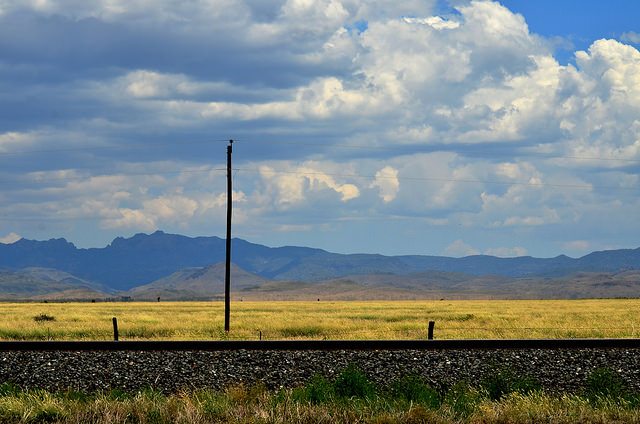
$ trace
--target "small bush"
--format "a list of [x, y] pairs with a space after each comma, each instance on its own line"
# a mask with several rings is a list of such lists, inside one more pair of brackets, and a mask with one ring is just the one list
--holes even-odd
[[482, 381], [482, 386], [487, 392], [487, 394], [491, 400], [499, 400], [506, 395], [513, 393], [528, 394], [534, 391], [542, 389], [540, 383], [536, 380], [530, 377], [515, 377], [510, 371], [500, 371]]
[[418, 403], [431, 409], [435, 409], [439, 408], [441, 401], [440, 396], [437, 391], [428, 385], [421, 377], [415, 376], [407, 376], [393, 383], [390, 390], [390, 393], [393, 398], [403, 400], [414, 403]]
[[64, 415], [63, 411], [59, 408], [53, 407], [44, 407], [43, 409], [36, 411], [31, 419], [33, 422], [40, 423], [52, 423], [61, 421], [63, 419]]
[[455, 413], [461, 416], [467, 416], [474, 412], [478, 404], [482, 401], [484, 397], [482, 393], [472, 387], [467, 383], [462, 381], [457, 383], [449, 389], [444, 399], [444, 403], [450, 406]]
[[94, 397], [88, 393], [77, 390], [69, 389], [59, 393], [58, 397], [63, 400], [68, 400], [72, 401], [85, 402], [85, 403], [91, 401]]
[[158, 406], [154, 406], [147, 410], [144, 417], [145, 422], [151, 424], [159, 424], [170, 423], [171, 421], [164, 417], [162, 408]]
[[368, 379], [365, 374], [356, 367], [352, 365], [350, 365], [338, 375], [333, 385], [336, 396], [340, 398], [369, 398], [373, 397], [375, 393], [375, 389], [372, 383]]
[[585, 390], [585, 395], [591, 402], [606, 398], [612, 400], [624, 400], [628, 395], [628, 390], [622, 378], [616, 373], [607, 368], [600, 368], [593, 371], [587, 378]]
[[194, 393], [193, 397], [196, 405], [201, 409], [204, 416], [213, 421], [217, 421], [224, 422], [227, 413], [231, 408], [231, 404], [227, 396], [222, 393], [208, 390], [199, 390]]
[[40, 314], [33, 317], [34, 321], [39, 322], [46, 322], [55, 321], [55, 317], [43, 313]]
[[334, 399], [335, 395], [334, 386], [321, 375], [315, 375], [307, 385], [293, 390], [292, 395], [293, 399], [299, 402], [305, 402], [313, 404], [321, 404], [329, 402]]
[[542, 386], [540, 382], [536, 379], [528, 376], [514, 379], [512, 386], [512, 392], [516, 392], [521, 394], [526, 395], [536, 392], [542, 391]]
[[9, 382], [5, 382], [5, 383], [0, 384], [0, 396], [4, 397], [7, 396], [16, 396], [22, 391], [19, 387], [14, 384]]
[[124, 401], [132, 398], [132, 395], [123, 390], [122, 390], [118, 388], [114, 388], [110, 390], [106, 393], [106, 398], [111, 401]]

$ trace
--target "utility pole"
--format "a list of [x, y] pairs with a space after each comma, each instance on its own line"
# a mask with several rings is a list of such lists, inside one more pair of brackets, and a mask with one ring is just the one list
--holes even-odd
[[231, 231], [232, 209], [232, 164], [231, 166], [232, 148], [233, 140], [229, 140], [229, 144], [227, 147], [227, 216], [226, 239], [226, 255], [225, 278], [225, 332], [229, 333], [230, 307], [230, 283], [231, 261]]

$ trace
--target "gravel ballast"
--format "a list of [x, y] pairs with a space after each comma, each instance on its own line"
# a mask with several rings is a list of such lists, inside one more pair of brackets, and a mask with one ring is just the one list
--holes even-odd
[[619, 374], [631, 389], [640, 391], [640, 350], [630, 349], [536, 349], [532, 350], [354, 351], [192, 351], [186, 352], [166, 351], [58, 352], [54, 351], [0, 352], [0, 382], [11, 383], [23, 389], [42, 389], [57, 391], [72, 389], [87, 392], [117, 389], [131, 392], [146, 388], [152, 388], [168, 393], [202, 388], [223, 389], [229, 386], [263, 384], [269, 388], [289, 388], [305, 384], [317, 373], [331, 379], [351, 363], [362, 370], [373, 381], [383, 386], [403, 376], [420, 375], [436, 388], [443, 388], [462, 380], [474, 384], [500, 371], [507, 371], [516, 376], [535, 378], [548, 391], [578, 392], [584, 385], [588, 376], [596, 369], [607, 368]]

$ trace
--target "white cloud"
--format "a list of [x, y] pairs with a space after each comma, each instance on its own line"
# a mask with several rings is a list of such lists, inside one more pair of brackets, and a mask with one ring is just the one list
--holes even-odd
[[573, 252], [586, 252], [590, 250], [591, 248], [591, 244], [589, 241], [585, 240], [574, 240], [563, 243], [563, 249]]
[[458, 257], [462, 257], [476, 255], [480, 254], [480, 252], [471, 246], [467, 244], [461, 240], [456, 240], [446, 247], [444, 254], [448, 256]]
[[626, 45], [614, 40], [607, 40], [603, 39], [593, 43], [588, 52], [580, 51], [576, 53], [576, 60], [578, 65], [588, 76], [593, 78], [600, 86], [601, 90], [597, 94], [607, 94], [613, 96], [625, 96], [624, 98], [616, 99], [625, 103], [629, 103], [637, 107], [640, 106], [640, 88], [637, 84], [640, 80], [640, 52], [632, 46]]
[[394, 200], [400, 188], [400, 183], [398, 179], [398, 170], [390, 166], [387, 166], [376, 172], [374, 181], [371, 185], [372, 188], [378, 188], [380, 198], [386, 203], [390, 202]]
[[487, 225], [494, 227], [528, 227], [554, 224], [561, 221], [561, 215], [556, 208], [548, 206], [550, 199], [557, 195], [546, 191], [540, 186], [517, 185], [509, 187], [503, 195], [491, 194], [484, 192], [479, 195], [482, 201], [482, 213], [478, 217]]
[[341, 202], [347, 202], [360, 196], [360, 191], [356, 185], [348, 183], [341, 184], [337, 183], [333, 177], [318, 169], [312, 164], [309, 166], [303, 166], [295, 168], [290, 171], [278, 171], [268, 166], [261, 166], [259, 170], [261, 177], [267, 186], [267, 192], [273, 195], [276, 204], [281, 207], [286, 207], [301, 203], [306, 200], [308, 195], [326, 190], [331, 190], [339, 194]]
[[405, 16], [430, 16], [433, 12], [436, 2], [433, 0], [407, 0], [403, 1], [391, 0], [362, 1], [352, 0], [345, 0], [344, 4], [348, 5], [350, 10], [355, 10], [353, 19], [363, 19], [369, 21], [374, 21]]
[[491, 179], [487, 177], [488, 163], [481, 161], [468, 161], [456, 154], [452, 153], [439, 152], [427, 154], [418, 154], [398, 157], [390, 164], [399, 171], [398, 179], [402, 186], [391, 205], [394, 213], [411, 216], [425, 216], [438, 219], [444, 218], [439, 214], [446, 214], [458, 212], [479, 211], [482, 205], [480, 195], [483, 187], [482, 180]]
[[12, 232], [2, 237], [0, 237], [0, 243], [5, 244], [11, 244], [16, 242], [22, 239], [22, 236], [14, 232]]
[[[149, 231], [168, 226], [176, 226], [182, 228], [186, 228], [208, 217], [211, 213], [218, 214], [226, 209], [226, 193], [222, 193], [215, 196], [208, 195], [204, 193], [194, 193], [189, 195], [174, 193], [174, 194], [148, 198], [141, 201], [138, 208], [119, 207], [120, 201], [125, 204], [129, 197], [116, 198], [118, 205], [112, 205], [111, 210], [102, 209], [102, 227], [107, 228], [129, 228]], [[233, 200], [236, 206], [247, 201], [246, 195], [240, 191], [233, 191]], [[237, 210], [234, 217], [237, 222], [241, 222], [245, 219], [243, 212]]]
[[437, 16], [433, 16], [426, 18], [413, 18], [405, 17], [404, 21], [408, 23], [416, 23], [426, 25], [438, 30], [449, 29], [454, 29], [459, 27], [461, 23], [454, 21], [446, 20], [441, 17]]
[[520, 247], [500, 247], [496, 248], [491, 248], [486, 250], [485, 253], [487, 255], [501, 257], [519, 257], [527, 255], [527, 249]]
[[362, 90], [355, 90], [347, 89], [339, 79], [331, 77], [314, 80], [307, 86], [298, 88], [295, 93], [295, 98], [288, 101], [242, 104], [223, 102], [212, 102], [205, 104], [195, 104], [194, 113], [208, 119], [221, 119], [257, 120], [268, 118], [275, 118], [291, 120], [338, 118], [351, 115], [373, 115], [380, 114], [386, 111], [392, 106], [386, 102], [389, 98]]
[[525, 162], [505, 162], [495, 165], [495, 171], [496, 175], [505, 177], [511, 180], [520, 182], [527, 181], [531, 181], [531, 179], [539, 180], [541, 176], [539, 171], [531, 163]]
[[137, 230], [150, 232], [158, 229], [157, 225], [153, 218], [146, 215], [143, 211], [126, 208], [122, 208], [117, 211], [118, 216], [113, 218], [103, 220], [102, 223], [103, 228], [109, 229], [128, 228], [133, 228]]
[[0, 153], [8, 153], [14, 151], [18, 151], [22, 149], [28, 150], [29, 146], [33, 144], [34, 139], [34, 135], [30, 134], [23, 133], [17, 132], [7, 132], [5, 133], [0, 133]]
[[[327, 31], [332, 31], [341, 26], [349, 16], [349, 12], [345, 9], [340, 1], [334, 0], [287, 0], [281, 10], [281, 15], [283, 19], [296, 24], [295, 29], [299, 32], [325, 33]], [[317, 25], [308, 25], [308, 22], [315, 22]]]

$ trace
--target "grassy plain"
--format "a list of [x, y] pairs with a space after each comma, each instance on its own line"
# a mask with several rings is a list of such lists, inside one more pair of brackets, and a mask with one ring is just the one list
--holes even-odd
[[[435, 321], [435, 339], [485, 338], [529, 338], [640, 337], [640, 299], [613, 299], [609, 300], [520, 300], [442, 301], [246, 302], [234, 301], [231, 306], [231, 330], [228, 335], [223, 332], [223, 302], [173, 302], [71, 303], [0, 303], [0, 340], [108, 340], [112, 338], [112, 317], [118, 317], [121, 340], [183, 340], [258, 339], [261, 331], [263, 339], [417, 339], [426, 338], [428, 321]], [[49, 317], [54, 320], [35, 320], [36, 316]]]

